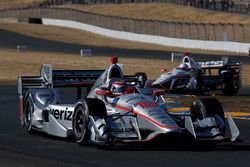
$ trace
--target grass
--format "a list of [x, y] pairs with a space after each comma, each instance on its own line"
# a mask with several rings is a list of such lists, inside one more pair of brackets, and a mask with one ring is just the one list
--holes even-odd
[[[109, 65], [110, 61], [109, 57], [96, 56], [90, 57], [80, 57], [79, 55], [58, 53], [34, 52], [17, 53], [15, 50], [0, 49], [0, 72], [1, 70], [0, 80], [2, 83], [4, 82], [8, 83], [15, 82], [17, 76], [22, 75], [39, 75], [39, 71], [41, 64], [53, 64], [55, 69], [105, 69]], [[120, 58], [119, 62], [124, 64], [125, 66], [124, 70], [126, 74], [132, 74], [139, 71], [147, 72], [151, 79], [156, 78], [159, 74], [161, 69], [166, 68], [166, 64], [167, 66], [172, 68], [175, 64], [165, 60], [154, 60], [134, 58]], [[137, 64], [137, 62], [142, 62], [144, 63]]]
[[[0, 81], [3, 82], [14, 82], [19, 75], [39, 75], [39, 71], [41, 64], [53, 64], [55, 69], [104, 69], [108, 66], [110, 62], [109, 57], [100, 56], [80, 57], [79, 55], [71, 54], [56, 53], [38, 52], [28, 52], [18, 53], [14, 50], [0, 49], [0, 72], [1, 70]], [[154, 79], [160, 76], [160, 70], [166, 68], [171, 69], [177, 65], [177, 63], [166, 60], [145, 59], [141, 58], [119, 58], [119, 62], [124, 64], [124, 72], [127, 74], [132, 74], [139, 71], [147, 73], [149, 79]], [[249, 72], [250, 74], [250, 65], [244, 65], [242, 72], [243, 85], [250, 85]], [[137, 63], [142, 62], [144, 63]]]
[[[230, 41], [238, 41], [249, 42], [250, 36], [250, 19], [249, 15], [244, 15], [229, 13], [218, 11], [200, 9], [186, 6], [170, 4], [166, 3], [135, 3], [131, 4], [129, 3], [127, 4], [113, 4], [105, 5], [107, 4], [93, 5], [64, 5], [59, 7], [74, 9], [87, 12], [106, 15], [107, 16], [116, 16], [128, 18], [133, 19], [137, 19], [158, 21], [177, 22], [185, 24], [177, 24], [176, 30], [177, 34], [183, 32], [183, 35], [179, 35], [185, 38], [191, 31], [191, 36], [196, 37], [203, 39], [216, 40], [222, 40], [222, 34], [224, 31], [227, 32], [229, 42]], [[198, 32], [193, 29], [197, 26], [201, 28]], [[202, 25], [207, 27], [201, 29]], [[156, 31], [161, 31], [157, 29]]]
[[0, 10], [3, 9], [19, 8], [25, 8], [30, 6], [34, 4], [39, 4], [47, 0], [1, 0], [0, 3]]
[[77, 9], [78, 10], [107, 15], [114, 16], [126, 17], [130, 18], [150, 20], [169, 21], [189, 22], [196, 23], [212, 23], [216, 24], [225, 23], [233, 23], [250, 24], [250, 17], [247, 15], [232, 14], [223, 12], [213, 11], [201, 9], [185, 6], [171, 4], [165, 3], [127, 3], [123, 4], [111, 4], [107, 5], [103, 4], [97, 5], [73, 5], [75, 4], [65, 5], [61, 6], [61, 7]]

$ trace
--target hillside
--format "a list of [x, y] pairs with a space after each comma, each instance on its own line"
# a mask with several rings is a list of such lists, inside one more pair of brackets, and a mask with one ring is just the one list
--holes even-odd
[[177, 5], [165, 3], [136, 3], [138, 4], [132, 3], [127, 3], [125, 4], [111, 4], [87, 5], [64, 5], [59, 7], [64, 8], [70, 8], [88, 12], [114, 16], [126, 17], [138, 19], [152, 20], [169, 21], [191, 22], [202, 23], [233, 23], [250, 24], [250, 17], [247, 15], [233, 14], [222, 12], [207, 10]]

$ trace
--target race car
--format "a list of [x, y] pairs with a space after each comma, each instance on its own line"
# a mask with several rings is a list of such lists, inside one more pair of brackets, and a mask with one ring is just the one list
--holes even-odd
[[164, 73], [160, 75], [160, 77], [153, 81], [148, 80], [144, 87], [152, 87], [165, 89], [172, 93], [190, 93], [201, 94], [205, 92], [216, 90], [221, 90], [222, 93], [226, 95], [234, 95], [238, 93], [241, 86], [241, 81], [240, 77], [241, 73], [241, 62], [232, 62], [229, 57], [223, 57], [221, 61], [217, 61], [195, 62], [190, 56], [184, 56], [180, 65], [172, 70], [168, 71], [164, 71]]
[[[197, 141], [214, 141], [218, 142], [227, 141], [235, 141], [239, 134], [239, 130], [230, 115], [224, 116], [223, 108], [218, 100], [213, 98], [204, 98], [195, 100], [190, 107], [190, 111], [181, 113], [169, 112], [170, 108], [163, 97], [165, 90], [148, 88], [142, 88], [137, 84], [139, 81], [137, 76], [133, 76], [126, 77], [123, 73], [122, 68], [117, 64], [118, 60], [115, 56], [111, 64], [105, 71], [91, 70], [52, 70], [52, 65], [43, 65], [41, 69], [41, 75], [38, 77], [18, 77], [18, 88], [20, 103], [20, 116], [22, 124], [26, 127], [28, 132], [32, 133], [36, 131], [40, 131], [54, 136], [63, 137], [73, 136], [77, 143], [83, 145], [90, 142], [95, 144], [134, 143], [146, 143], [158, 139], [162, 139], [181, 134], [189, 137]], [[60, 104], [59, 92], [56, 87], [67, 87], [74, 86], [78, 88], [87, 87], [89, 91], [87, 96], [82, 98], [79, 94], [78, 100], [72, 104]], [[81, 95], [81, 90], [77, 92]]]

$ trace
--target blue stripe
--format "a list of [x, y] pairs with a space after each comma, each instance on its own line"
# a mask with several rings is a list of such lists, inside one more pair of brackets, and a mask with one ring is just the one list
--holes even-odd
[[250, 119], [250, 116], [235, 116], [241, 118], [246, 118]]

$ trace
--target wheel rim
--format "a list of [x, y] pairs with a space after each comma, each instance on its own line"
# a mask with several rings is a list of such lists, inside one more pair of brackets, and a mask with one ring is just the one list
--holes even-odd
[[33, 113], [33, 107], [31, 103], [29, 101], [28, 104], [26, 106], [27, 110], [26, 111], [25, 120], [26, 126], [29, 132], [29, 130], [30, 130], [32, 125], [31, 124], [32, 117]]
[[193, 105], [194, 105], [194, 107], [192, 111], [192, 113], [196, 116], [194, 118], [195, 120], [199, 119], [200, 120], [206, 117], [206, 112], [203, 107], [202, 104], [201, 104], [197, 101], [195, 101]]
[[84, 134], [85, 133], [85, 129], [86, 121], [84, 112], [80, 109], [79, 109], [76, 114], [75, 117], [74, 125], [74, 129], [76, 137], [81, 138]]
[[239, 77], [236, 75], [234, 75], [233, 80], [233, 84], [235, 89], [238, 89], [239, 87]]

